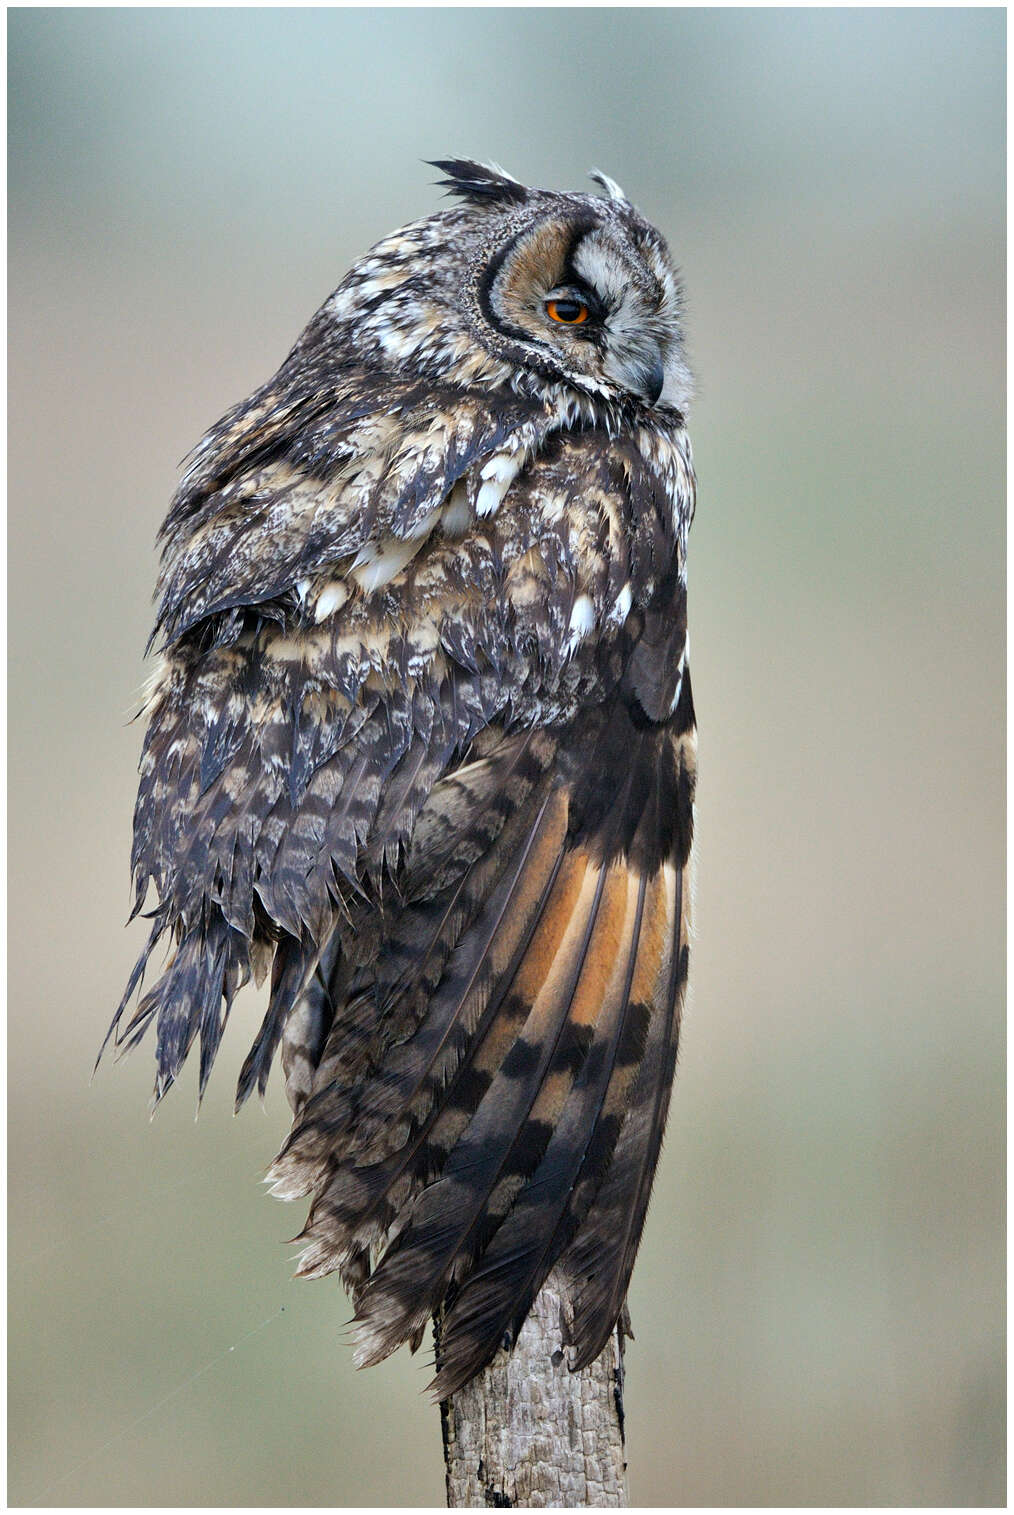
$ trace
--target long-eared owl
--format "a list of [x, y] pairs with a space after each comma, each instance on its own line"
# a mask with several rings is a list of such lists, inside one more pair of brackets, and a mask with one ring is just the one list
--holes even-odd
[[[277, 1195], [310, 1197], [301, 1274], [339, 1272], [354, 1299], [358, 1362], [377, 1362], [443, 1312], [438, 1395], [461, 1386], [517, 1333], [551, 1268], [565, 1279], [573, 1311], [573, 1368], [597, 1356], [623, 1308], [666, 1121], [687, 967], [696, 734], [687, 653], [685, 554], [696, 488], [685, 418], [691, 387], [681, 332], [681, 293], [665, 241], [603, 174], [598, 195], [529, 189], [497, 168], [454, 160], [438, 163], [455, 203], [381, 240], [341, 281], [273, 378], [214, 425], [190, 457], [163, 528], [156, 631], [161, 657], [150, 691], [132, 850], [137, 912], [154, 889], [153, 927], [109, 1034], [131, 1047], [154, 1022], [159, 1100], [197, 1040], [202, 1094], [237, 990], [270, 974], [270, 1006], [241, 1073], [236, 1103], [264, 1086], [278, 1048], [295, 1121], [271, 1173]], [[149, 955], [163, 936], [172, 948], [166, 969], [126, 1018]]]

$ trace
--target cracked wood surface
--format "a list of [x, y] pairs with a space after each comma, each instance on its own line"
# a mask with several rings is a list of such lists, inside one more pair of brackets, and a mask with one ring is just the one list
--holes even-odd
[[[441, 1406], [448, 1507], [623, 1507], [627, 1504], [623, 1409], [623, 1317], [600, 1358], [578, 1373], [569, 1372], [564, 1335], [566, 1300], [552, 1273], [539, 1295], [511, 1353], [499, 1352], [489, 1367]], [[439, 1326], [435, 1323], [436, 1354], [439, 1363]]]

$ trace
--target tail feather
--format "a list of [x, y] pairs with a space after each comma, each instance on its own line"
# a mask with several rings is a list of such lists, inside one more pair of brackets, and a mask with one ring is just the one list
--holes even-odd
[[[411, 1220], [386, 1255], [363, 1294], [356, 1314], [359, 1364], [377, 1362], [415, 1332], [437, 1305], [447, 1282], [470, 1263], [509, 1208], [514, 1195], [540, 1161], [562, 1104], [588, 1048], [587, 1020], [577, 996], [606, 898], [608, 922], [599, 937], [608, 944], [621, 894], [607, 869], [590, 867], [586, 853], [567, 857], [534, 939], [514, 979], [502, 1012], [512, 1041], [471, 1121], [448, 1155], [439, 1179], [425, 1190], [413, 1208]], [[517, 1030], [519, 1012], [528, 1012]]]
[[[429, 922], [430, 949], [419, 964], [423, 1010], [430, 992], [440, 989], [429, 1002], [423, 1024], [390, 1050], [380, 1069], [357, 1088], [341, 1076], [350, 1034], [336, 1020], [310, 1100], [269, 1175], [285, 1195], [311, 1192], [354, 1150], [379, 1161], [404, 1144], [410, 1133], [408, 1120], [423, 1121], [435, 1097], [465, 1052], [488, 993], [491, 975], [513, 949], [539, 899], [545, 877], [559, 853], [567, 813], [558, 796], [544, 795], [534, 817], [519, 815], [521, 839], [516, 852], [509, 842], [518, 840], [513, 830], [496, 852], [478, 865], [481, 886], [474, 876], [461, 880], [449, 901], [438, 901], [436, 930]], [[455, 911], [461, 896], [472, 888], [482, 898], [489, 881], [503, 865], [502, 851], [507, 853], [507, 866], [488, 898], [476, 930], [466, 935], [444, 975], [450, 942], [461, 923]], [[498, 929], [512, 900], [523, 897], [530, 905], [512, 917], [513, 940]], [[436, 954], [435, 978], [429, 974], [430, 955]]]
[[366, 1263], [370, 1250], [392, 1232], [399, 1212], [407, 1212], [411, 1201], [427, 1181], [434, 1178], [486, 1092], [491, 1074], [512, 1043], [512, 1020], [501, 1016], [501, 1006], [540, 921], [556, 881], [561, 860], [559, 855], [547, 878], [537, 906], [502, 977], [498, 992], [491, 996], [474, 1033], [471, 1046], [447, 1084], [440, 1101], [433, 1100], [428, 1114], [401, 1148], [383, 1161], [366, 1163], [347, 1162], [338, 1168], [325, 1191], [315, 1202], [302, 1238], [315, 1242], [301, 1263], [300, 1277], [331, 1271], [338, 1256], [342, 1278], [358, 1304], [358, 1289], [370, 1270]]
[[316, 959], [316, 954], [290, 939], [278, 947], [273, 963], [271, 993], [268, 1007], [260, 1029], [242, 1067], [237, 1084], [235, 1107], [238, 1111], [256, 1086], [262, 1097], [266, 1091], [271, 1066], [286, 1023], [295, 1003], [303, 991]]
[[314, 972], [289, 1016], [282, 1025], [282, 1048], [281, 1057], [287, 1098], [295, 1114], [299, 1113], [310, 1093], [313, 1077], [322, 1055], [325, 1040], [336, 1013], [336, 1002], [330, 985], [340, 956], [340, 941], [336, 932], [323, 950]]
[[666, 1119], [678, 1047], [681, 1002], [687, 977], [687, 904], [683, 869], [674, 872], [673, 938], [667, 966], [668, 987], [663, 1001], [653, 1012], [640, 1073], [633, 1094], [631, 1108], [605, 1178], [579, 1234], [560, 1264], [573, 1280], [575, 1291], [572, 1337], [576, 1349], [571, 1366], [575, 1370], [587, 1365], [602, 1351], [622, 1307], [641, 1236]]

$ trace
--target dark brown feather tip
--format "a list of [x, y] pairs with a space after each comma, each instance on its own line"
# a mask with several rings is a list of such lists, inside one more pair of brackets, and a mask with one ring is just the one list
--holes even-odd
[[476, 205], [505, 204], [520, 204], [527, 198], [528, 192], [525, 186], [494, 166], [463, 159], [425, 160], [429, 165], [441, 171], [446, 176], [437, 182], [438, 186], [446, 189], [449, 194]]

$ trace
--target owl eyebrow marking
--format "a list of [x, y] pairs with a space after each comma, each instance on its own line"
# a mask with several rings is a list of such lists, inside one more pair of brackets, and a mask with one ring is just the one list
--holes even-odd
[[591, 233], [600, 229], [599, 223], [589, 218], [575, 223], [565, 256], [561, 282], [574, 284], [582, 288], [589, 288], [587, 280], [576, 270], [575, 261], [578, 248]]
[[519, 231], [491, 258], [478, 291], [478, 297], [481, 310], [488, 321], [504, 335], [527, 342], [532, 342], [532, 334], [504, 319], [495, 309], [492, 302], [492, 291], [500, 272], [508, 258], [516, 249], [522, 239], [530, 235], [533, 229], [529, 226]]

